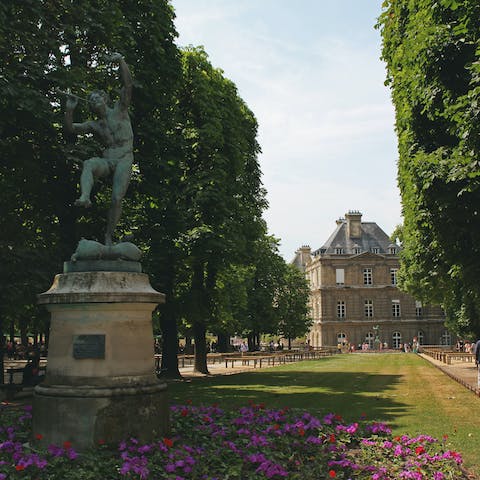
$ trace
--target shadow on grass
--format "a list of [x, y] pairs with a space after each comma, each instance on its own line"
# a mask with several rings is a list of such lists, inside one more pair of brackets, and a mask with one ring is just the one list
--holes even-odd
[[394, 426], [395, 419], [408, 408], [407, 404], [402, 403], [392, 395], [393, 386], [400, 381], [400, 376], [359, 372], [323, 371], [305, 371], [293, 369], [283, 370], [268, 369], [270, 370], [209, 377], [197, 377], [187, 381], [170, 383], [169, 388], [169, 396], [171, 404], [184, 404], [191, 401], [193, 405], [210, 405], [216, 403], [222, 408], [228, 409], [246, 405], [250, 402], [263, 403], [269, 408], [280, 408], [287, 407], [304, 409], [316, 414], [336, 413], [348, 420], [356, 420], [363, 416], [375, 420], [387, 422], [390, 426]]

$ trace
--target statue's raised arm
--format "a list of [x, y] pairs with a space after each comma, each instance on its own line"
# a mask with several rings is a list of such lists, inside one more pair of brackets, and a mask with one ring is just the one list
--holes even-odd
[[120, 78], [122, 82], [122, 88], [120, 94], [120, 101], [121, 105], [124, 109], [128, 108], [131, 102], [131, 99], [133, 83], [132, 77], [128, 66], [125, 61], [123, 56], [119, 53], [114, 53], [108, 57], [108, 60], [113, 63], [117, 63], [119, 67]]

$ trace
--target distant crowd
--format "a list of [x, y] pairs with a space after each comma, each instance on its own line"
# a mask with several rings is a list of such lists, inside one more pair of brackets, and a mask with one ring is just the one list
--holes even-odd
[[24, 360], [29, 358], [35, 355], [42, 356], [46, 356], [47, 350], [45, 344], [42, 342], [36, 345], [30, 342], [26, 346], [16, 341], [7, 341], [4, 345], [4, 353], [6, 357], [10, 360]]

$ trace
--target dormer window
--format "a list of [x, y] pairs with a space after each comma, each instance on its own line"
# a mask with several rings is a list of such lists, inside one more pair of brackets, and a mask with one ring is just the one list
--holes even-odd
[[344, 254], [344, 248], [340, 247], [335, 247], [335, 254]]
[[353, 253], [355, 254], [359, 254], [362, 253], [362, 249], [359, 247], [354, 247], [353, 249]]
[[378, 254], [380, 253], [380, 248], [378, 247], [372, 247], [371, 249], [371, 253]]
[[396, 245], [392, 243], [388, 247], [388, 253], [394, 255], [398, 253], [398, 249], [397, 245]]

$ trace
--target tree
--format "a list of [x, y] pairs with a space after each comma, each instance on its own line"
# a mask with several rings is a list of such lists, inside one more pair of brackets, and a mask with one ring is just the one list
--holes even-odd
[[477, 0], [401, 1], [386, 0], [379, 22], [383, 39], [383, 58], [387, 64], [387, 84], [391, 86], [393, 102], [396, 108], [396, 128], [399, 141], [399, 167], [398, 180], [401, 193], [404, 218], [402, 262], [399, 285], [420, 299], [443, 304], [448, 318], [448, 326], [461, 335], [480, 335], [480, 287], [478, 281], [480, 266], [480, 236], [478, 207], [480, 200], [480, 61], [480, 5]]
[[238, 95], [235, 85], [223, 76], [223, 72], [211, 65], [205, 52], [200, 48], [187, 48], [182, 54], [183, 70], [183, 81], [178, 100], [183, 145], [182, 178], [181, 191], [184, 207], [185, 230], [179, 238], [179, 247], [183, 249], [188, 273], [184, 275], [183, 290], [179, 295], [183, 300], [186, 322], [193, 330], [195, 341], [195, 370], [204, 373], [208, 372], [206, 361], [206, 329], [216, 322], [215, 300], [218, 296], [219, 277], [233, 265], [241, 265], [249, 246], [258, 236], [262, 230], [261, 213], [266, 204], [260, 178], [260, 171], [257, 159], [259, 148], [256, 138], [257, 124], [253, 114]]
[[254, 273], [248, 292], [247, 316], [243, 319], [242, 326], [243, 334], [247, 336], [250, 350], [255, 350], [259, 348], [260, 340], [260, 335], [265, 333], [274, 334], [278, 333], [279, 320], [278, 309], [278, 300], [283, 283], [284, 285], [285, 262], [278, 252], [278, 239], [265, 234], [255, 242], [250, 252], [251, 256], [250, 260]]
[[308, 306], [310, 291], [308, 283], [303, 272], [293, 265], [289, 264], [285, 269], [283, 284], [281, 285], [277, 300], [279, 323], [279, 334], [288, 339], [288, 348], [291, 349], [291, 340], [303, 336], [308, 332], [313, 322], [309, 315], [309, 308]]
[[[62, 100], [57, 91], [70, 88], [80, 96], [93, 89], [103, 88], [113, 93], [118, 84], [115, 72], [105, 67], [103, 56], [114, 51], [123, 52], [135, 78], [132, 118], [135, 134], [135, 158], [141, 169], [136, 170], [127, 194], [128, 200], [118, 232], [123, 233], [138, 232], [138, 243], [146, 245], [150, 237], [156, 238], [162, 236], [158, 220], [154, 215], [141, 215], [143, 200], [153, 198], [152, 203], [161, 204], [176, 187], [167, 181], [159, 182], [152, 172], [169, 173], [166, 165], [174, 160], [175, 126], [173, 114], [174, 92], [181, 74], [178, 50], [174, 43], [173, 9], [166, 0], [79, 1], [72, 4], [71, 0], [23, 2], [6, 0], [0, 3], [0, 83], [3, 93], [0, 100], [0, 147], [3, 155], [0, 167], [1, 208], [0, 226], [2, 233], [0, 248], [2, 267], [0, 298], [2, 320], [10, 322], [23, 316], [22, 312], [34, 312], [35, 295], [49, 288], [54, 274], [61, 271], [63, 261], [69, 258], [81, 236], [102, 240], [103, 235], [105, 203], [110, 192], [97, 193], [94, 205], [88, 216], [82, 216], [73, 206], [79, 174], [77, 160], [90, 157], [96, 148], [93, 144], [65, 142], [62, 129], [63, 115]], [[145, 265], [154, 272], [154, 282], [162, 288], [163, 264], [153, 262], [151, 255]], [[88, 115], [85, 108], [80, 114], [84, 117]]]
[[[179, 376], [177, 353], [179, 319], [183, 318], [195, 331], [197, 351], [196, 369], [206, 371], [205, 332], [211, 326], [225, 333], [223, 317], [233, 318], [244, 308], [245, 298], [227, 309], [227, 285], [238, 285], [242, 276], [249, 286], [249, 252], [256, 239], [263, 234], [262, 212], [266, 205], [258, 161], [257, 124], [254, 116], [239, 96], [234, 84], [213, 67], [202, 49], [188, 49], [181, 54], [175, 44], [174, 12], [168, 0], [82, 0], [72, 4], [71, 0], [24, 2], [6, 0], [0, 3], [0, 83], [3, 93], [0, 99], [0, 145], [3, 157], [0, 166], [1, 209], [0, 226], [2, 233], [0, 252], [3, 269], [0, 288], [0, 327], [14, 329], [14, 321], [26, 329], [33, 315], [36, 324], [41, 325], [35, 295], [49, 287], [54, 276], [73, 252], [81, 236], [102, 241], [110, 189], [101, 187], [93, 191], [94, 203], [87, 216], [73, 207], [80, 173], [78, 161], [95, 156], [98, 146], [87, 139], [77, 143], [63, 133], [64, 100], [59, 92], [69, 89], [81, 96], [94, 89], [104, 89], [115, 98], [118, 81], [116, 71], [104, 63], [104, 55], [117, 51], [123, 54], [133, 74], [134, 82], [131, 116], [134, 133], [135, 166], [117, 232], [119, 236], [128, 235], [144, 251], [143, 266], [154, 288], [165, 293], [167, 302], [157, 310], [163, 341], [162, 369], [170, 376]], [[88, 117], [87, 107], [78, 105], [78, 119]]]

